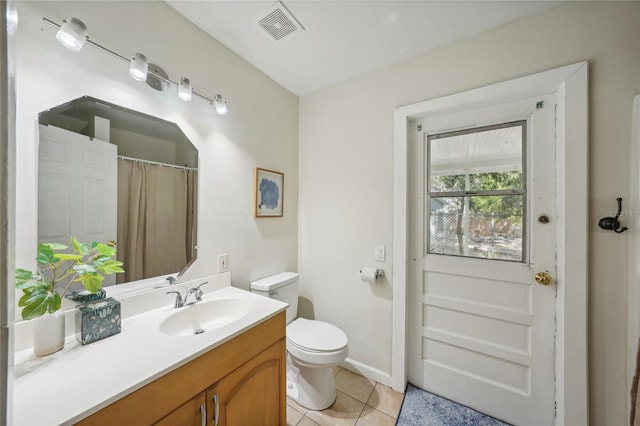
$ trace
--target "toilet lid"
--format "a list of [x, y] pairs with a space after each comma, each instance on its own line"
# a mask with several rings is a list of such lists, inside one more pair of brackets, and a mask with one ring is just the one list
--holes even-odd
[[348, 340], [346, 334], [336, 326], [322, 321], [314, 320], [309, 320], [302, 318], [298, 318], [287, 326], [286, 331], [287, 339], [298, 347], [305, 348], [315, 351], [325, 351], [329, 352], [343, 349], [347, 344]]

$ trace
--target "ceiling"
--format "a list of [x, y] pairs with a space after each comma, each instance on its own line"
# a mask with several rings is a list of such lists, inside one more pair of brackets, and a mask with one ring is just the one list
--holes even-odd
[[[169, 5], [196, 25], [262, 71], [294, 94], [304, 95], [371, 71], [415, 57], [429, 50], [458, 41], [525, 16], [534, 14], [564, 2], [539, 0], [467, 1], [355, 1], [335, 0], [313, 1], [285, 0], [283, 5], [277, 1], [211, 1], [165, 0]], [[257, 23], [278, 8], [300, 29], [277, 41]]]
[[431, 176], [443, 176], [498, 172], [511, 171], [521, 171], [523, 160], [523, 136], [524, 126], [520, 122], [469, 130], [458, 131], [436, 135], [429, 135], [429, 168]]

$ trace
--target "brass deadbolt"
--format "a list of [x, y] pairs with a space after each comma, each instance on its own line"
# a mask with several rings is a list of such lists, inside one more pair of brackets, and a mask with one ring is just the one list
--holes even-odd
[[535, 281], [540, 284], [543, 285], [550, 285], [553, 281], [551, 275], [546, 272], [539, 272], [535, 274]]
[[550, 220], [548, 216], [546, 215], [542, 215], [538, 217], [537, 221], [542, 224], [546, 224], [550, 222]]

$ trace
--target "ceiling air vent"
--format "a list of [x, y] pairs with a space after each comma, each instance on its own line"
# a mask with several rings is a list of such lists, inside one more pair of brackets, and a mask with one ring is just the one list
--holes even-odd
[[281, 41], [300, 30], [304, 31], [305, 29], [295, 17], [291, 13], [282, 2], [278, 1], [275, 10], [272, 11], [258, 22], [258, 25], [264, 29], [274, 40]]

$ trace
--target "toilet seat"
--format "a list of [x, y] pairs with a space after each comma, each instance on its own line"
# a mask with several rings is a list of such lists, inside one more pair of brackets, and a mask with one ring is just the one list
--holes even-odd
[[336, 326], [322, 321], [299, 318], [289, 324], [286, 329], [286, 345], [289, 353], [302, 362], [313, 365], [318, 363], [318, 367], [341, 363], [346, 357], [348, 340], [346, 334]]
[[346, 334], [336, 326], [322, 321], [299, 318], [289, 324], [286, 328], [286, 335], [288, 340], [302, 350], [307, 350], [315, 352], [332, 352], [343, 349], [347, 344], [348, 340]]

